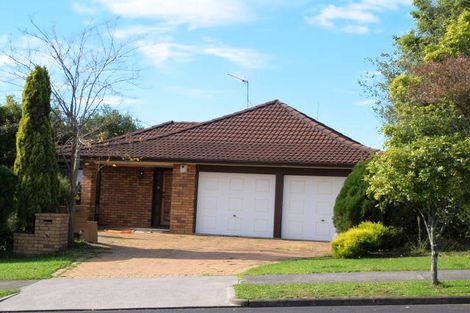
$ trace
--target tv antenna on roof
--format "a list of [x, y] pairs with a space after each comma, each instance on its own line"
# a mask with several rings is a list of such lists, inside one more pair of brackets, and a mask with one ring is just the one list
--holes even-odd
[[245, 78], [229, 73], [226, 74], [231, 77], [240, 81], [246, 85], [246, 100], [247, 108], [249, 108], [249, 81]]

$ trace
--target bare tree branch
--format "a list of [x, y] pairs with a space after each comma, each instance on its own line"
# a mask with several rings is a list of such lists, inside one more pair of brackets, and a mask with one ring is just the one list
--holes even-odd
[[51, 84], [52, 94], [60, 112], [65, 118], [64, 123], [65, 128], [70, 137], [67, 141], [70, 148], [64, 158], [69, 169], [70, 192], [69, 197], [69, 209], [72, 226], [75, 210], [75, 197], [77, 189], [77, 179], [80, 162], [80, 148], [88, 143], [86, 131], [84, 126], [87, 122], [107, 100], [111, 96], [118, 96], [124, 85], [134, 85], [138, 77], [138, 70], [130, 70], [130, 61], [136, 50], [134, 43], [138, 40], [122, 42], [117, 42], [114, 35], [116, 25], [108, 22], [100, 24], [86, 26], [78, 35], [68, 38], [59, 35], [54, 27], [48, 29], [41, 26], [31, 19], [31, 30], [26, 29], [21, 32], [27, 40], [27, 44], [22, 46], [15, 46], [10, 40], [10, 50], [4, 54], [13, 65], [8, 72], [9, 76], [16, 78], [8, 82], [22, 81], [31, 70], [39, 63], [48, 68], [51, 78]]

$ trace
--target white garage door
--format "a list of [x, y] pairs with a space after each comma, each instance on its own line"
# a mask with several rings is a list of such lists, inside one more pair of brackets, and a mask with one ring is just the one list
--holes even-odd
[[285, 175], [284, 180], [283, 211], [282, 222], [282, 238], [289, 239], [320, 240], [329, 241], [335, 236], [335, 230], [332, 220], [335, 200], [344, 182], [345, 177], [300, 176]]
[[275, 179], [275, 175], [241, 174], [225, 173], [199, 172], [196, 226], [196, 233], [259, 237], [273, 237], [274, 217]]

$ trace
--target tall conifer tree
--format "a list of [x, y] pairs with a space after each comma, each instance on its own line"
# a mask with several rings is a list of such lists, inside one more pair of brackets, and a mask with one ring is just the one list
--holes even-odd
[[51, 89], [49, 75], [45, 67], [36, 66], [27, 78], [23, 93], [22, 108], [22, 114], [17, 135], [17, 156], [15, 161], [14, 170], [19, 179], [19, 185], [17, 193], [18, 209], [18, 224], [20, 230], [31, 232], [34, 228], [35, 213], [46, 212], [58, 212], [58, 190], [59, 190], [57, 157], [53, 131], [49, 117], [51, 109], [50, 104]]

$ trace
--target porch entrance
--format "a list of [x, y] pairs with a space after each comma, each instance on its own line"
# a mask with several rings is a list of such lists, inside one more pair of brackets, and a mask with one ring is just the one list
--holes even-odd
[[154, 171], [153, 201], [152, 208], [152, 227], [169, 227], [170, 223], [171, 198], [172, 186], [172, 169], [162, 168], [155, 168]]

